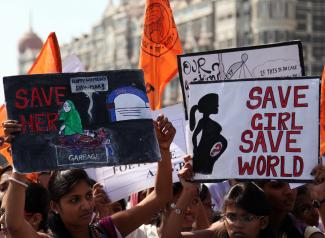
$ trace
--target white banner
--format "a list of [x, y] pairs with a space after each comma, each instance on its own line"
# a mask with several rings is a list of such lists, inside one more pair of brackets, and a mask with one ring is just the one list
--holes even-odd
[[296, 181], [311, 180], [310, 172], [317, 163], [319, 151], [319, 100], [320, 78], [294, 78], [290, 79], [264, 79], [228, 81], [211, 83], [200, 83], [190, 84], [190, 121], [190, 143], [193, 153], [193, 169], [199, 173], [195, 175], [195, 180], [210, 180], [234, 178], [239, 179], [279, 179]]
[[[91, 169], [87, 169], [88, 175], [95, 180], [103, 184], [106, 191], [112, 201], [116, 201], [128, 196], [132, 193], [140, 191], [154, 186], [157, 169], [157, 163], [153, 163], [149, 164], [123, 165], [119, 166]], [[173, 106], [151, 112], [154, 119], [156, 119], [161, 113], [168, 117], [169, 121], [171, 121], [176, 129], [176, 134], [170, 150], [172, 155], [173, 171], [173, 182], [179, 181], [178, 180], [177, 174], [183, 164], [183, 156], [187, 154], [185, 137], [185, 130], [186, 124], [184, 112], [184, 108], [182, 104], [178, 104]]]
[[302, 46], [300, 41], [293, 41], [291, 42], [287, 42], [249, 47], [236, 48], [205, 52], [191, 53], [178, 56], [179, 69], [179, 73], [183, 92], [185, 97], [184, 102], [186, 106], [188, 105], [189, 89], [189, 82], [200, 82], [204, 81], [208, 82], [224, 80], [244, 79], [251, 78], [295, 77], [303, 76], [304, 74], [302, 51]]

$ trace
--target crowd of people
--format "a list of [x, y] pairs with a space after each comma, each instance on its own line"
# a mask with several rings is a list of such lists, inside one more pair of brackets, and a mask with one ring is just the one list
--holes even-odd
[[[0, 222], [1, 230], [0, 237], [23, 238], [51, 237], [60, 238], [89, 238], [102, 237], [115, 238], [119, 237], [138, 238], [147, 238], [211, 237], [250, 238], [267, 237], [283, 238], [324, 237], [323, 223], [325, 219], [325, 169], [324, 165], [319, 165], [311, 172], [315, 178], [314, 183], [306, 184], [293, 189], [287, 182], [273, 180], [241, 181], [230, 180], [226, 182], [228, 190], [224, 196], [219, 196], [221, 207], [215, 202], [216, 192], [211, 185], [193, 183], [193, 170], [190, 155], [184, 158], [184, 166], [179, 172], [180, 182], [173, 184], [170, 148], [177, 129], [161, 114], [154, 123], [162, 159], [158, 163], [155, 187], [136, 194], [136, 201], [123, 199], [116, 202], [111, 202], [102, 185], [90, 179], [85, 171], [81, 169], [76, 169], [38, 173], [37, 181], [31, 181], [25, 175], [17, 173], [13, 167], [9, 166], [1, 169], [0, 176], [0, 191], [1, 213]], [[3, 124], [6, 137], [6, 141], [10, 142], [21, 129], [20, 123], [12, 120], [6, 120]], [[217, 184], [214, 189], [219, 189]]]

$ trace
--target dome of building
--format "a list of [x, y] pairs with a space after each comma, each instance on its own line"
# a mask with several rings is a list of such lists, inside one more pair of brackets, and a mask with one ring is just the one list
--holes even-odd
[[34, 32], [30, 31], [26, 33], [25, 33], [23, 37], [21, 38], [19, 42], [18, 47], [20, 53], [24, 53], [26, 49], [29, 49], [38, 50], [42, 48], [43, 44], [42, 40], [34, 33]]

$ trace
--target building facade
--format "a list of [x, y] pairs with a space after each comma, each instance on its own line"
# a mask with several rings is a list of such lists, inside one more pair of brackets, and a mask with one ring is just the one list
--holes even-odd
[[[303, 42], [304, 49], [304, 58], [307, 75], [320, 75], [325, 59], [325, 1], [321, 0], [170, 0], [184, 52], [193, 52], [278, 42], [299, 39]], [[138, 63], [145, 4], [145, 0], [131, 1], [121, 0], [119, 5], [113, 5], [112, 0], [110, 0], [102, 18], [93, 27], [88, 34], [80, 36], [69, 43], [61, 46], [61, 54], [63, 59], [72, 54], [78, 56], [88, 71], [107, 70], [129, 68], [137, 68]], [[165, 89], [164, 104], [168, 105], [182, 100], [182, 94], [178, 80], [172, 80]]]

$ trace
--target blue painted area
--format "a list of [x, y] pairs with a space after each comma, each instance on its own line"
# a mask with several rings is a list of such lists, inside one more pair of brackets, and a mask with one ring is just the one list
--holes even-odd
[[[137, 96], [143, 100], [145, 104], [146, 103], [149, 103], [146, 93], [136, 88], [132, 87], [128, 86], [130, 87], [124, 87], [114, 90], [109, 94], [107, 96], [106, 102], [108, 106], [109, 104], [114, 105], [114, 101], [117, 96], [124, 94], [132, 94]], [[108, 109], [109, 117], [110, 115], [111, 122], [115, 122], [116, 121], [116, 117], [115, 106], [113, 107]]]

